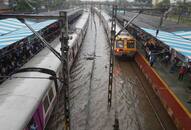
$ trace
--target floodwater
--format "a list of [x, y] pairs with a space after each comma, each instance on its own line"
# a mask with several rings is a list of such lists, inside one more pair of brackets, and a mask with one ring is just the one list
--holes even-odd
[[[109, 66], [109, 45], [107, 41], [107, 38], [102, 25], [97, 16], [92, 15], [90, 18], [89, 25], [86, 36], [83, 43], [75, 62], [71, 71], [70, 80], [70, 120], [71, 130], [113, 130], [114, 121], [115, 117], [119, 120], [119, 130], [124, 130], [177, 130], [176, 129], [168, 115], [157, 97], [153, 92], [150, 85], [146, 80], [134, 61], [132, 59], [120, 58], [115, 59], [114, 75], [112, 103], [112, 107], [108, 110], [108, 88]], [[63, 119], [63, 104], [61, 108], [58, 107], [57, 117], [58, 121], [53, 119], [50, 123], [54, 124], [56, 122]], [[61, 122], [51, 126], [50, 129], [55, 129], [59, 130], [63, 129], [64, 124]], [[61, 100], [59, 104], [64, 103]]]
[[108, 130], [112, 129], [112, 125], [113, 120], [108, 118], [107, 105], [107, 95], [108, 77], [109, 71], [108, 73], [109, 55], [109, 47], [107, 41], [106, 36], [104, 32], [103, 27], [97, 16], [96, 15], [90, 17], [89, 27], [80, 52], [72, 70], [71, 77], [70, 92], [71, 101], [70, 99], [71, 111], [71, 129], [76, 130], [89, 130], [93, 129], [97, 130], [101, 129], [105, 129], [105, 126]]

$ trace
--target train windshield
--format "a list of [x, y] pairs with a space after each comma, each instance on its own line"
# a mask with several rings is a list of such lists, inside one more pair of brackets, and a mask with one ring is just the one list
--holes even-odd
[[123, 41], [119, 40], [121, 41], [116, 41], [116, 48], [124, 48], [124, 41]]
[[127, 41], [127, 47], [130, 48], [134, 48], [135, 46], [135, 41], [134, 40], [131, 40]]

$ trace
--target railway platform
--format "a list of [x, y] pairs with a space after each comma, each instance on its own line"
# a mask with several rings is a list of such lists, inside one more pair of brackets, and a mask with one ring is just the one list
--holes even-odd
[[178, 68], [175, 72], [171, 73], [170, 70], [170, 65], [167, 65], [167, 66], [163, 64], [159, 62], [155, 63], [157, 64], [153, 66], [153, 67], [164, 81], [166, 82], [170, 89], [171, 88], [175, 94], [181, 101], [189, 112], [191, 112], [191, 105], [190, 100], [191, 102], [190, 95], [191, 97], [190, 75], [188, 74], [185, 75], [182, 81], [178, 80]]

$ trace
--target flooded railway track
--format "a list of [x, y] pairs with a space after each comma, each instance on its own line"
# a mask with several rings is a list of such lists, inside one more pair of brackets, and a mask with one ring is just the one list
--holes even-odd
[[94, 15], [91, 15], [91, 19], [90, 19], [92, 23], [93, 20], [93, 25], [95, 29], [94, 38], [94, 43], [93, 52], [93, 56], [90, 58], [89, 59], [93, 60], [92, 65], [91, 71], [90, 74], [90, 81], [89, 86], [88, 97], [87, 110], [87, 114], [86, 121], [85, 130], [89, 130], [89, 126], [90, 112], [90, 106], [91, 100], [90, 102], [91, 97], [90, 99], [92, 88], [92, 84], [94, 72], [95, 66], [96, 51], [97, 36], [97, 28], [95, 19]]
[[[151, 86], [146, 79], [143, 74], [138, 67], [134, 60], [130, 59], [120, 59], [116, 58], [116, 67], [119, 67], [119, 69], [121, 73], [120, 77], [122, 81], [121, 85], [117, 86], [119, 87], [119, 94], [120, 92], [128, 107], [129, 107], [127, 111], [130, 111], [130, 107], [132, 112], [131, 118], [134, 118], [132, 122], [135, 122], [135, 127], [132, 129], [144, 130], [148, 130], [152, 129], [159, 130], [175, 130], [176, 128], [165, 109], [163, 107], [159, 99], [155, 94]], [[128, 125], [127, 128], [125, 129], [128, 129]]]
[[[71, 77], [71, 87], [70, 91], [71, 111], [71, 129], [76, 130], [94, 130], [101, 129], [105, 130], [106, 129], [110, 130], [112, 127], [107, 119], [107, 96], [107, 88], [106, 84], [108, 83], [108, 71], [107, 67], [105, 68], [108, 64], [108, 49], [107, 51], [108, 46], [104, 32], [103, 27], [100, 23], [98, 17], [95, 15], [90, 17], [89, 25], [86, 37], [83, 44], [79, 54], [72, 70]], [[107, 122], [109, 126], [105, 126], [105, 122]], [[107, 128], [103, 128], [103, 126], [106, 127]]]
[[147, 92], [146, 88], [145, 87], [144, 83], [140, 75], [136, 73], [138, 73], [137, 66], [135, 69], [135, 63], [134, 65], [131, 61], [130, 64], [132, 68], [132, 70], [133, 70], [135, 75], [136, 75], [138, 83], [142, 88], [144, 94], [147, 100], [150, 105], [152, 110], [153, 110], [155, 116], [158, 121], [159, 125], [160, 123], [161, 129], [166, 130], [165, 124], [164, 123], [160, 117], [159, 115], [161, 114], [156, 110], [156, 109], [154, 105], [151, 100], [152, 100], [148, 93]]

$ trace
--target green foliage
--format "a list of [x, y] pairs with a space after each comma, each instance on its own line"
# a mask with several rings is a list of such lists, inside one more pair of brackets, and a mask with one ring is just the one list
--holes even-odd
[[136, 3], [142, 3], [151, 4], [152, 2], [152, 0], [135, 0]]
[[[65, 0], [49, 0], [49, 5], [47, 5], [49, 9], [55, 10], [55, 9], [63, 7], [65, 1], [66, 3], [66, 0]], [[73, 0], [68, 0], [71, 1]]]
[[41, 4], [40, 0], [17, 0], [17, 6], [16, 4], [15, 10], [19, 11], [30, 12], [28, 11], [33, 11], [40, 6], [40, 2]]
[[170, 6], [170, 0], [164, 0], [162, 1], [155, 6], [159, 8]]

